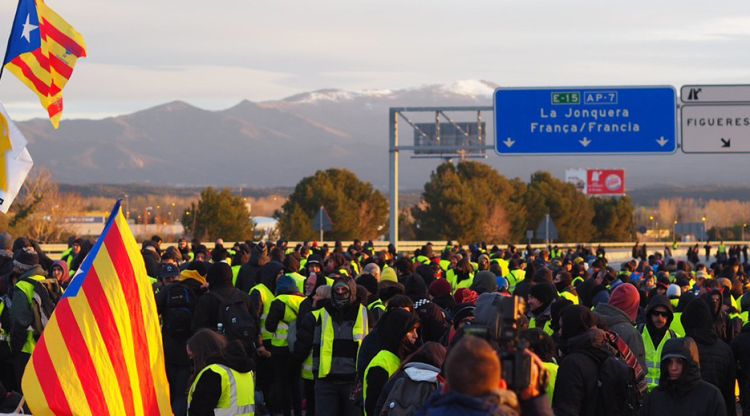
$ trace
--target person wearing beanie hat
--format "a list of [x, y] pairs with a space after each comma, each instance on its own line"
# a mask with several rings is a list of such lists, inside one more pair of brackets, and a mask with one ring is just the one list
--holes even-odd
[[381, 277], [380, 282], [385, 281], [398, 282], [398, 279], [397, 274], [394, 268], [390, 267], [386, 267], [382, 270], [381, 275]]
[[300, 364], [291, 359], [289, 344], [290, 327], [295, 327], [301, 304], [305, 298], [299, 290], [294, 278], [288, 275], [284, 275], [279, 278], [276, 284], [276, 296], [272, 302], [265, 324], [265, 329], [272, 334], [270, 351], [273, 370], [272, 395], [275, 399], [271, 406], [273, 411], [288, 414], [293, 410], [295, 414], [301, 414], [301, 389], [299, 376], [301, 369]]
[[431, 284], [429, 288], [429, 293], [432, 297], [432, 301], [441, 307], [445, 311], [452, 311], [456, 304], [455, 300], [451, 294], [451, 289], [450, 284], [444, 279], [438, 279]]
[[673, 308], [676, 308], [682, 293], [680, 286], [676, 284], [670, 284], [667, 289], [666, 296], [669, 300]]
[[475, 276], [471, 289], [478, 293], [480, 295], [483, 293], [492, 293], [497, 291], [497, 279], [494, 273], [487, 270], [483, 270], [478, 272]]
[[14, 262], [14, 267], [21, 272], [26, 272], [31, 269], [35, 266], [39, 265], [39, 256], [35, 250], [31, 247], [25, 247], [19, 249], [15, 251], [13, 258]]
[[645, 354], [645, 349], [641, 335], [634, 325], [638, 314], [638, 310], [640, 302], [640, 295], [637, 289], [631, 283], [623, 283], [613, 291], [607, 304], [600, 303], [594, 309], [594, 313], [607, 330], [615, 333], [626, 342], [628, 346], [636, 357], [642, 368], [646, 369]]
[[364, 287], [368, 291], [369, 295], [366, 303], [369, 315], [371, 315], [374, 324], [378, 321], [386, 309], [385, 305], [378, 295], [378, 282], [374, 276], [369, 274], [362, 274], [356, 279], [356, 283]]
[[539, 328], [544, 330], [548, 335], [552, 335], [553, 331], [551, 328], [551, 304], [558, 297], [555, 285], [546, 281], [542, 283], [537, 283], [532, 286], [530, 290], [528, 303], [529, 309], [529, 328]]

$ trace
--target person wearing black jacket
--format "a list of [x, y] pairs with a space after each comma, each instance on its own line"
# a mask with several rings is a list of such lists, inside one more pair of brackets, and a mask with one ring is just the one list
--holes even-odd
[[[252, 373], [254, 369], [254, 362], [248, 356], [241, 343], [237, 341], [227, 342], [226, 338], [213, 331], [204, 328], [188, 340], [188, 353], [194, 362], [195, 369], [189, 394], [188, 411], [188, 416], [212, 416], [216, 414], [215, 410], [223, 410], [231, 413], [226, 414], [249, 413], [238, 409], [248, 409], [254, 404]], [[237, 393], [237, 397], [229, 398], [228, 408], [219, 409], [219, 403], [225, 393], [222, 387], [222, 375], [210, 369], [202, 371], [212, 365], [222, 366], [233, 373], [229, 378], [230, 392], [233, 387]], [[245, 377], [249, 373], [250, 377]]]
[[597, 383], [600, 365], [613, 354], [608, 350], [604, 331], [595, 327], [595, 318], [588, 308], [578, 305], [573, 305], [565, 308], [562, 313], [561, 320], [561, 348], [564, 354], [559, 367], [555, 385], [552, 406], [555, 416], [596, 416]]
[[[156, 302], [157, 310], [162, 319], [162, 334], [166, 372], [170, 388], [170, 395], [173, 413], [177, 416], [185, 415], [187, 411], [187, 394], [188, 384], [191, 368], [191, 363], [186, 351], [187, 340], [194, 333], [190, 331], [185, 331], [181, 328], [172, 328], [183, 324], [182, 320], [187, 318], [191, 319], [199, 298], [203, 293], [207, 284], [205, 277], [207, 270], [205, 263], [199, 262], [191, 262], [187, 269], [181, 272], [176, 282], [168, 285], [156, 294]], [[187, 320], [188, 330], [191, 330], [191, 322]]]
[[740, 401], [743, 415], [750, 415], [750, 324], [746, 324], [742, 329], [741, 333], [733, 340], [731, 346], [737, 362], [738, 372], [738, 378], [740, 390]]
[[709, 307], [701, 297], [688, 304], [681, 318], [686, 335], [694, 339], [698, 347], [701, 377], [718, 388], [721, 392], [725, 402], [727, 416], [735, 416], [736, 412], [734, 388], [736, 375], [736, 365], [732, 349], [716, 335], [714, 328], [714, 321]]
[[[414, 314], [401, 309], [393, 309], [384, 314], [379, 324], [380, 329], [381, 351], [387, 351], [398, 357], [399, 362], [398, 367], [402, 359], [416, 350], [414, 346], [417, 340], [416, 327], [419, 321]], [[378, 398], [383, 388], [392, 374], [388, 373], [385, 368], [378, 366], [371, 366], [367, 363], [363, 385], [367, 388], [363, 389], [365, 415], [377, 415], [376, 406]]]
[[270, 260], [265, 254], [264, 250], [261, 246], [256, 245], [251, 252], [249, 261], [241, 266], [239, 270], [235, 286], [236, 287], [246, 293], [249, 293], [250, 289], [260, 281], [259, 275], [260, 271]]
[[[231, 268], [227, 263], [221, 262], [212, 264], [207, 273], [208, 292], [198, 300], [193, 317], [191, 328], [194, 333], [203, 328], [216, 329], [220, 321], [220, 315], [219, 310], [222, 304], [222, 299], [233, 299], [236, 297], [242, 299], [248, 309], [250, 316], [257, 318], [258, 314], [248, 294], [239, 290], [232, 286], [232, 273]], [[255, 325], [256, 331], [256, 335], [247, 340], [242, 340], [246, 350], [252, 354], [255, 348], [254, 342], [257, 337], [258, 322], [256, 320]]]
[[640, 414], [644, 416], [698, 415], [705, 416], [726, 416], [726, 406], [721, 393], [715, 386], [701, 379], [701, 372], [699, 366], [699, 355], [697, 345], [691, 337], [670, 339], [666, 343], [662, 351], [661, 372], [659, 386], [645, 398], [644, 404]]

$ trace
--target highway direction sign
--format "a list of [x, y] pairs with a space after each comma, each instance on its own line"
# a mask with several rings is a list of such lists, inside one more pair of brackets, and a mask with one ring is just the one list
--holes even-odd
[[716, 103], [750, 103], [750, 85], [686, 85], [681, 87], [680, 99], [683, 103], [688, 104], [697, 103], [695, 104]]
[[674, 88], [670, 86], [650, 87], [584, 87], [498, 88], [494, 93], [495, 116], [495, 150], [502, 155], [585, 154], [658, 154], [673, 153], [676, 149], [676, 96]]
[[681, 108], [681, 118], [682, 152], [687, 153], [750, 153], [750, 104], [742, 105], [731, 104], [727, 105], [686, 105]]

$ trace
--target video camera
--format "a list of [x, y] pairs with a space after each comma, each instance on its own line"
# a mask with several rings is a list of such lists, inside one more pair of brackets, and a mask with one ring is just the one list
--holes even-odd
[[472, 323], [464, 327], [463, 333], [485, 339], [495, 348], [501, 361], [502, 377], [507, 384], [509, 389], [519, 392], [527, 388], [531, 381], [531, 357], [524, 352], [528, 346], [527, 341], [521, 339], [519, 335], [519, 319], [526, 313], [526, 305], [523, 298], [516, 296], [508, 297], [496, 296], [491, 303], [495, 313], [490, 322]]

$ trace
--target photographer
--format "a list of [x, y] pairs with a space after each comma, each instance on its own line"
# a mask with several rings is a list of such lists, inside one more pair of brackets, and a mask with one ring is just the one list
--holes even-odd
[[473, 336], [465, 336], [449, 352], [445, 365], [446, 384], [445, 390], [430, 397], [418, 415], [430, 416], [453, 415], [493, 415], [497, 416], [526, 415], [552, 415], [546, 396], [538, 394], [533, 398], [522, 400], [520, 405], [515, 393], [505, 388], [505, 384], [500, 375], [502, 371], [501, 363], [494, 348], [486, 340]]
[[[526, 347], [526, 342], [519, 337], [519, 323], [525, 312], [525, 304], [520, 297], [505, 297], [495, 293], [484, 293], [477, 300], [474, 321], [463, 328], [463, 338], [482, 338], [489, 344], [498, 360], [499, 372], [496, 376], [500, 383], [495, 385], [497, 392], [503, 392], [499, 396], [519, 398], [523, 415], [552, 415], [549, 401], [545, 394], [547, 375], [541, 360]], [[474, 383], [482, 383], [481, 375], [483, 371], [469, 369], [472, 365], [485, 366], [495, 365], [486, 358], [478, 352], [469, 354], [462, 353], [458, 355], [461, 359], [455, 363], [457, 372], [463, 372], [469, 379], [473, 373], [477, 375], [476, 380], [462, 381], [459, 390]], [[446, 372], [450, 361], [450, 355], [464, 339], [458, 341], [452, 350], [446, 363]], [[448, 385], [450, 390], [451, 382], [448, 373]], [[492, 414], [510, 414], [506, 411]], [[468, 391], [469, 396], [477, 392]], [[462, 364], [466, 369], [457, 368]]]

